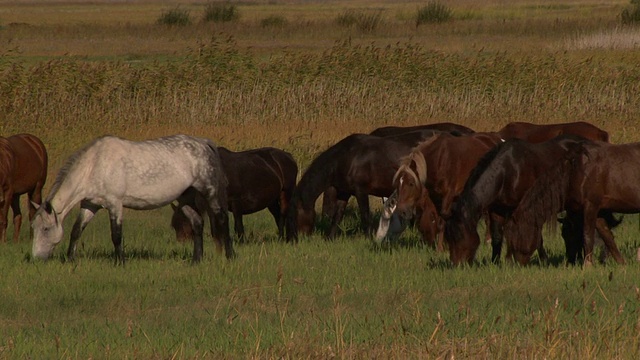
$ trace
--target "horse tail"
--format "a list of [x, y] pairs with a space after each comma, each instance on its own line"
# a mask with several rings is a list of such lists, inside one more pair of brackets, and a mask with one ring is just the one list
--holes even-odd
[[225, 170], [222, 164], [220, 153], [217, 145], [213, 141], [209, 139], [205, 139], [207, 145], [211, 149], [215, 156], [209, 159], [210, 165], [213, 169], [216, 177], [216, 181], [218, 197], [220, 204], [219, 204], [226, 212], [228, 209], [228, 196], [227, 191], [229, 183]]
[[557, 227], [556, 217], [559, 212], [563, 210], [570, 182], [574, 173], [581, 162], [580, 158], [587, 153], [582, 144], [574, 144], [564, 155], [561, 159], [546, 172], [537, 178], [533, 186], [528, 190], [520, 201], [517, 207], [506, 224], [504, 233], [506, 238], [513, 244], [531, 245], [536, 243], [541, 235], [543, 226], [546, 222], [550, 222], [550, 230], [555, 231]]

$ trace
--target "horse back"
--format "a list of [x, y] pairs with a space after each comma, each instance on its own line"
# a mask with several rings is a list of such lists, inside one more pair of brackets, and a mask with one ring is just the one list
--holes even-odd
[[404, 127], [396, 126], [387, 126], [378, 128], [372, 131], [369, 135], [384, 137], [393, 136], [415, 131], [426, 130], [434, 130], [446, 132], [456, 132], [462, 134], [467, 134], [474, 133], [474, 130], [465, 126], [448, 122], [438, 123]]
[[15, 165], [12, 177], [16, 194], [21, 194], [30, 191], [38, 186], [42, 187], [46, 181], [48, 166], [48, 157], [46, 149], [41, 140], [35, 136], [30, 134], [18, 134], [7, 138], [15, 155]]
[[558, 136], [568, 134], [580, 136], [589, 140], [609, 142], [609, 133], [589, 123], [582, 121], [576, 122], [549, 124], [535, 124], [523, 122], [513, 122], [508, 124], [500, 130], [498, 132], [503, 139], [509, 139], [516, 138], [524, 140], [531, 143], [540, 143], [549, 140]]
[[0, 189], [4, 190], [7, 187], [12, 185], [12, 175], [15, 164], [15, 155], [9, 141], [5, 137], [0, 137]]

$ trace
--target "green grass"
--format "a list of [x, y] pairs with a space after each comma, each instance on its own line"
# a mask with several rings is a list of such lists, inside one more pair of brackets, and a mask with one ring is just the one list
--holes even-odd
[[[640, 266], [632, 257], [638, 244], [630, 240], [637, 232], [636, 217], [627, 220], [619, 231], [618, 243], [629, 264], [622, 266], [608, 264], [586, 269], [563, 265], [563, 249], [558, 238], [546, 241], [552, 261], [548, 266], [536, 264], [526, 267], [488, 265], [490, 255], [488, 245], [482, 245], [476, 266], [451, 269], [446, 255], [412, 245], [418, 235], [410, 232], [400, 245], [384, 251], [377, 250], [360, 235], [327, 242], [315, 235], [295, 245], [274, 241], [275, 227], [266, 211], [246, 218], [248, 230], [255, 231], [247, 244], [237, 245], [238, 259], [229, 262], [214, 252], [211, 241], [206, 241], [204, 262], [196, 266], [190, 264], [191, 245], [175, 243], [167, 223], [169, 216], [167, 209], [151, 212], [127, 212], [124, 225], [127, 265], [114, 267], [106, 214], [100, 214], [84, 233], [77, 262], [27, 262], [30, 243], [4, 244], [0, 263], [4, 274], [0, 283], [4, 306], [0, 310], [0, 355], [4, 357], [114, 358], [291, 357], [366, 357], [385, 356], [435, 357], [450, 353], [457, 357], [633, 358], [638, 355], [637, 310], [640, 298], [637, 282]], [[61, 256], [67, 244], [66, 239], [55, 252]]]

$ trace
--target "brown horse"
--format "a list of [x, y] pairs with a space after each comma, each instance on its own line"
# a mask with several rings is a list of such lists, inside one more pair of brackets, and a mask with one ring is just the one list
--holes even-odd
[[4, 202], [0, 208], [0, 241], [6, 241], [6, 235], [8, 208], [10, 205], [13, 212], [13, 221], [14, 227], [13, 242], [18, 240], [22, 223], [22, 215], [20, 207], [20, 197], [24, 194], [28, 194], [29, 220], [33, 218], [36, 211], [34, 203], [39, 205], [42, 200], [42, 189], [46, 180], [48, 165], [48, 159], [45, 147], [41, 140], [30, 134], [18, 134], [3, 139], [2, 152], [2, 172], [6, 173], [4, 177], [3, 193], [5, 197]]
[[567, 245], [569, 261], [574, 262], [578, 251], [583, 249], [584, 261], [587, 265], [592, 263], [595, 231], [600, 235], [610, 253], [619, 264], [625, 262], [616, 245], [611, 230], [611, 221], [606, 220], [611, 212], [626, 213], [640, 213], [640, 143], [617, 145], [599, 142], [594, 144], [585, 144], [568, 156], [549, 172], [540, 178], [523, 199], [522, 203], [515, 211], [512, 220], [507, 227], [509, 233], [520, 242], [529, 243], [532, 236], [539, 236], [543, 224], [563, 209], [567, 211], [567, 217], [578, 231], [574, 236], [573, 242], [577, 239], [583, 241], [583, 246], [574, 246], [570, 249], [571, 239]]
[[[497, 146], [486, 154], [478, 163], [469, 177], [462, 192], [453, 207], [451, 215], [445, 226], [445, 238], [449, 245], [451, 261], [455, 264], [472, 261], [480, 242], [477, 230], [477, 223], [484, 212], [488, 211], [491, 218], [490, 222], [493, 252], [492, 261], [497, 262], [501, 254], [504, 222], [518, 206], [527, 191], [532, 187], [539, 176], [551, 168], [572, 148], [587, 140], [571, 135], [564, 135], [542, 143], [533, 144], [517, 139], [510, 140]], [[515, 260], [522, 264], [527, 264], [536, 248], [542, 260], [547, 257], [542, 246], [541, 237], [518, 248], [508, 246], [507, 259]], [[518, 239], [508, 238], [510, 242]]]
[[6, 238], [7, 218], [8, 210], [11, 204], [14, 191], [13, 188], [12, 176], [15, 165], [15, 155], [8, 140], [5, 138], [0, 137], [0, 219], [0, 242], [6, 242]]
[[[423, 236], [424, 242], [434, 245], [436, 235], [442, 232], [442, 218], [446, 219], [449, 215], [453, 201], [462, 192], [465, 183], [470, 173], [482, 156], [502, 140], [496, 133], [475, 133], [464, 136], [454, 136], [444, 133], [423, 142], [414, 148], [408, 157], [403, 159], [398, 170], [394, 176], [393, 181], [398, 197], [395, 211], [406, 220], [416, 216], [420, 219], [419, 228]], [[436, 247], [443, 251], [442, 236], [437, 236], [438, 240]], [[439, 216], [432, 211], [434, 203]]]
[[[233, 214], [235, 232], [239, 239], [243, 240], [245, 236], [243, 220], [243, 215], [248, 215], [267, 208], [274, 218], [278, 229], [279, 238], [284, 238], [285, 222], [290, 200], [297, 180], [298, 166], [291, 154], [279, 149], [268, 147], [238, 152], [234, 152], [222, 147], [218, 147], [219, 155], [229, 183], [227, 188], [228, 200], [228, 209]], [[185, 213], [173, 204], [174, 212], [171, 223], [180, 242], [192, 239], [192, 227]], [[189, 205], [197, 209], [202, 213], [204, 207], [195, 203]]]
[[605, 131], [589, 123], [580, 121], [576, 122], [549, 124], [536, 124], [524, 122], [511, 122], [498, 131], [499, 135], [506, 140], [515, 138], [524, 140], [530, 143], [538, 143], [546, 141], [563, 134], [573, 134], [591, 140], [609, 142], [609, 134]]
[[[401, 142], [408, 146], [413, 147], [432, 136], [441, 132], [449, 132], [457, 135], [470, 134], [476, 132], [465, 126], [448, 122], [443, 123], [436, 123], [405, 127], [397, 126], [387, 126], [378, 128], [372, 131], [369, 135], [388, 138]], [[331, 219], [337, 210], [338, 202], [336, 188], [330, 187], [324, 191], [323, 196], [322, 211], [322, 215]]]
[[342, 219], [348, 199], [352, 196], [356, 197], [360, 211], [361, 230], [367, 235], [371, 234], [371, 217], [368, 196], [389, 197], [393, 190], [392, 179], [398, 167], [399, 159], [409, 153], [412, 148], [401, 142], [375, 136], [360, 134], [352, 134], [343, 139], [320, 154], [314, 159], [302, 176], [295, 189], [289, 213], [287, 240], [294, 240], [298, 239], [298, 233], [310, 234], [315, 226], [315, 201], [326, 188], [333, 187], [337, 190], [338, 207], [331, 221], [331, 226], [327, 235], [331, 238], [336, 236], [339, 223]]

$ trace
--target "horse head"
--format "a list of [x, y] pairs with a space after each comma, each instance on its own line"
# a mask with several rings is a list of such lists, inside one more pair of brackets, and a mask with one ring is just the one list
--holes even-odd
[[62, 222], [58, 219], [60, 218], [49, 201], [46, 201], [40, 206], [34, 203], [33, 204], [37, 209], [31, 224], [33, 231], [33, 238], [32, 253], [33, 257], [44, 260], [50, 257], [56, 245], [62, 240], [63, 232]]
[[423, 154], [418, 150], [414, 150], [410, 155], [402, 160], [399, 168], [393, 178], [393, 185], [397, 194], [396, 212], [405, 219], [411, 219], [415, 214], [417, 204], [427, 191], [425, 187], [427, 171], [426, 161]]
[[171, 226], [174, 230], [176, 234], [176, 237], [179, 242], [186, 242], [190, 241], [193, 237], [193, 230], [190, 222], [188, 218], [184, 212], [178, 206], [171, 202], [171, 206], [173, 213], [171, 220]]

